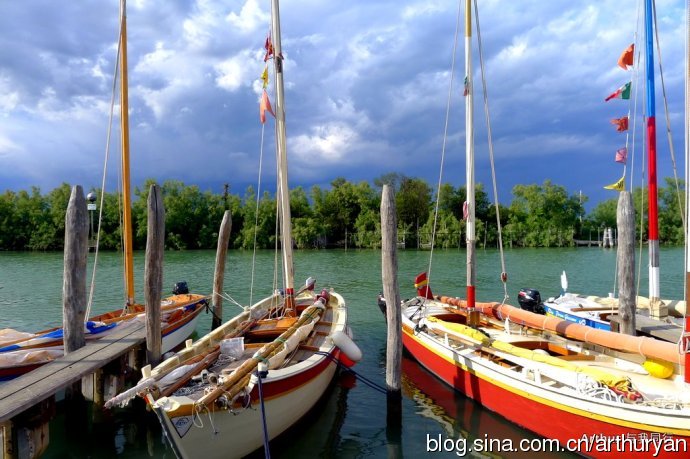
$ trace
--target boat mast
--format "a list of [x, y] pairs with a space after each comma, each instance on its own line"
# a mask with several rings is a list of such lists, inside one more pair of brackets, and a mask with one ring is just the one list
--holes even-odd
[[645, 32], [646, 68], [647, 122], [648, 184], [648, 212], [649, 225], [648, 232], [650, 316], [659, 315], [660, 306], [660, 288], [659, 281], [660, 277], [659, 256], [658, 225], [658, 202], [657, 179], [655, 105], [654, 65], [653, 50], [653, 15], [652, 0], [645, 0]]
[[124, 276], [127, 299], [127, 305], [134, 305], [133, 259], [131, 203], [129, 148], [128, 92], [127, 63], [126, 4], [126, 0], [121, 0], [120, 7], [121, 30], [120, 37], [120, 67], [121, 71], [120, 84], [121, 128], [121, 146], [122, 152], [121, 156], [123, 213], [123, 226], [122, 230], [124, 251]]
[[[686, 222], [688, 222], [687, 216], [690, 216], [690, 187], [686, 184], [690, 183], [690, 0], [686, 4], [686, 51], [685, 74], [685, 174]], [[686, 383], [690, 383], [690, 345], [690, 314], [688, 314], [688, 304], [690, 304], [690, 225], [686, 225], [685, 244], [685, 293], [684, 297], [686, 305], [685, 310], [684, 334], [681, 342], [685, 351], [684, 368], [684, 379]]]
[[288, 183], [286, 134], [285, 121], [283, 75], [283, 62], [281, 42], [281, 33], [279, 19], [279, 0], [272, 0], [272, 37], [276, 99], [275, 115], [276, 121], [276, 144], [278, 159], [278, 192], [280, 203], [280, 211], [281, 245], [283, 257], [283, 270], [285, 294], [285, 306], [288, 311], [294, 311], [294, 276], [291, 225], [291, 218]]
[[466, 128], [466, 236], [467, 266], [466, 286], [467, 305], [469, 312], [469, 325], [476, 326], [478, 321], [478, 316], [475, 310], [476, 256], [475, 251], [475, 195], [474, 172], [474, 141], [473, 118], [472, 61], [471, 43], [472, 29], [471, 12], [472, 0], [466, 0], [465, 15], [466, 19], [465, 52], [465, 89], [466, 93], [465, 100]]

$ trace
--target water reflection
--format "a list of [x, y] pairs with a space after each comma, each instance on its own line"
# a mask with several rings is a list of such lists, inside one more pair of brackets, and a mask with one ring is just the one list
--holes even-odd
[[[519, 452], [504, 451], [504, 446], [511, 444], [517, 447], [522, 439], [535, 440], [541, 438], [513, 424], [498, 415], [483, 408], [477, 403], [453, 390], [419, 365], [416, 361], [405, 355], [402, 362], [403, 376], [402, 382], [403, 394], [413, 400], [416, 406], [416, 414], [435, 421], [443, 431], [441, 435], [429, 433], [427, 445], [433, 447], [445, 439], [455, 440], [458, 447], [453, 454], [456, 458], [460, 453], [459, 449], [464, 449], [464, 457], [491, 458], [524, 458], [527, 453], [530, 458], [550, 459], [555, 458], [574, 458], [579, 456], [570, 453], [537, 451]], [[468, 447], [476, 442], [486, 451], [468, 451]], [[446, 446], [452, 445], [447, 441]]]

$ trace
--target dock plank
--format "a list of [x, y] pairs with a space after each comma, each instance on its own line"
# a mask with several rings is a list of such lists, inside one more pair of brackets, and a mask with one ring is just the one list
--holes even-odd
[[144, 342], [146, 330], [143, 323], [138, 323], [111, 335], [94, 341], [88, 342], [86, 346], [17, 378], [0, 385], [0, 422], [8, 420], [30, 407], [46, 399], [62, 389], [77, 381]]

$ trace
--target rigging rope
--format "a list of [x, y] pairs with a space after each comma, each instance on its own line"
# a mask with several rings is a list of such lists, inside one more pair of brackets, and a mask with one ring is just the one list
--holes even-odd
[[260, 143], [260, 152], [258, 176], [256, 197], [255, 218], [252, 259], [251, 272], [250, 290], [249, 305], [253, 305], [253, 297], [255, 273], [256, 261], [257, 240], [259, 207], [260, 202], [261, 190], [262, 164], [263, 160], [264, 146], [265, 124], [262, 123]]
[[[115, 97], [117, 89], [117, 80], [121, 49], [121, 41], [119, 38], [114, 69], [109, 118], [109, 122], [107, 131], [105, 153], [101, 187], [100, 205], [97, 225], [96, 240], [94, 251], [94, 259], [89, 294], [85, 316], [85, 321], [88, 321], [91, 314], [95, 289], [95, 284], [98, 261], [99, 247], [105, 195], [105, 183], [110, 150], [110, 146], [114, 113]], [[121, 37], [124, 18], [120, 19], [120, 26], [117, 37]]]
[[654, 28], [659, 70], [660, 74], [660, 79], [664, 104], [667, 138], [668, 140], [674, 178], [676, 191], [676, 195], [680, 212], [684, 233], [686, 232], [686, 220], [684, 214], [677, 169], [673, 143], [670, 126], [670, 118], [664, 81], [661, 52], [659, 43], [656, 10], [655, 2], [652, 2]]
[[442, 146], [439, 176], [438, 180], [433, 224], [430, 245], [429, 265], [427, 270], [429, 283], [431, 280], [432, 263], [439, 210], [441, 189], [448, 133], [448, 129], [455, 71], [455, 63], [457, 50], [459, 31], [461, 26], [462, 10], [462, 2], [458, 2], [458, 9], [452, 55], [450, 76], [447, 102]]
[[503, 304], [509, 297], [507, 290], [507, 273], [504, 254], [502, 236], [502, 229], [500, 219], [499, 202], [494, 157], [490, 118], [488, 99], [488, 91], [486, 83], [480, 28], [477, 1], [474, 2], [475, 10], [475, 21], [476, 25], [481, 77], [483, 92], [483, 97], [487, 127], [488, 142], [488, 146], [491, 169], [497, 224], [497, 234], [502, 272], [500, 276], [504, 291], [504, 295]]

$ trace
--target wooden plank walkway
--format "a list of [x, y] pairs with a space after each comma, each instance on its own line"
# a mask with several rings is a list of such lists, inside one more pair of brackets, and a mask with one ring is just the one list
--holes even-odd
[[46, 399], [85, 376], [90, 374], [144, 342], [146, 331], [143, 323], [138, 323], [113, 334], [88, 343], [84, 347], [13, 380], [0, 384], [0, 422], [8, 420], [20, 413]]

